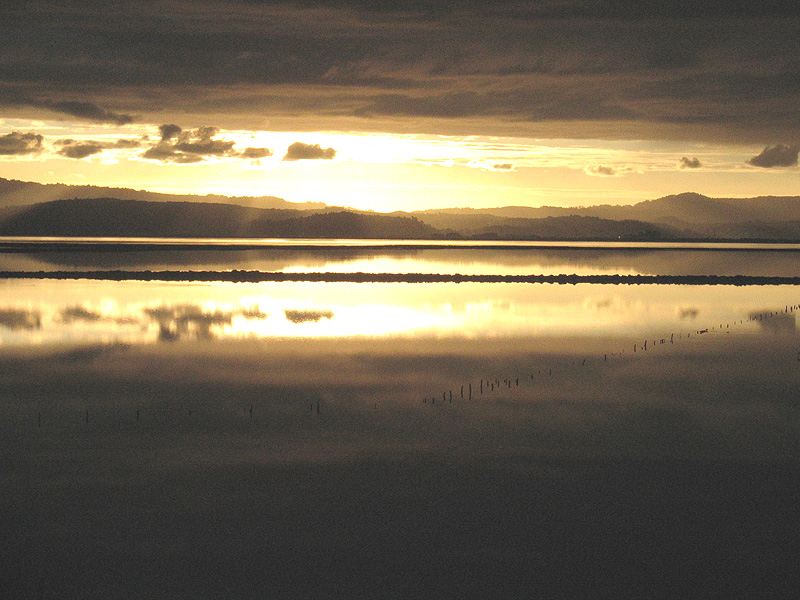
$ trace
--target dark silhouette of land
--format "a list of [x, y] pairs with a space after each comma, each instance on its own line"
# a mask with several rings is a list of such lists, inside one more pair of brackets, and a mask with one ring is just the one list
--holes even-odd
[[58, 200], [15, 209], [4, 217], [0, 214], [0, 235], [10, 236], [123, 237], [308, 238], [432, 239], [440, 236], [439, 231], [411, 216], [392, 216], [341, 211], [319, 213], [288, 209], [264, 209], [217, 203], [183, 202], [153, 202], [112, 198]]
[[625, 206], [611, 205], [566, 208], [544, 207], [453, 208], [385, 214], [315, 203], [294, 203], [270, 196], [246, 197], [169, 195], [119, 188], [100, 188], [87, 186], [45, 185], [0, 179], [0, 236], [118, 237], [410, 239], [496, 240], [519, 241], [672, 241], [676, 240], [747, 241], [800, 241], [800, 197], [711, 198], [695, 193], [685, 193]]
[[546, 275], [528, 275], [403, 273], [323, 272], [272, 272], [245, 270], [217, 271], [192, 270], [188, 271], [161, 271], [141, 270], [135, 271], [101, 270], [97, 271], [0, 271], [0, 279], [48, 279], [59, 280], [82, 279], [110, 281], [173, 281], [278, 282], [291, 281], [296, 282], [401, 283], [543, 283], [568, 284], [591, 283], [597, 284], [630, 285], [654, 284], [669, 285], [800, 285], [800, 277], [757, 276], [671, 275], [619, 275], [609, 274], [587, 275], [568, 274]]

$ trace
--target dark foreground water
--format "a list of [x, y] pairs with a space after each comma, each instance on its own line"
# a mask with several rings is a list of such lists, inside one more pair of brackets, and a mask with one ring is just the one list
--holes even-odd
[[174, 283], [28, 280], [0, 281], [0, 598], [796, 598], [800, 583], [800, 340], [796, 324], [798, 289], [794, 286], [630, 286], [523, 284]]

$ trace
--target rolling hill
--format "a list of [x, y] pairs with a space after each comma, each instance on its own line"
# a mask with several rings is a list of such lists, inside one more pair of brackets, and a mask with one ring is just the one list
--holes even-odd
[[[234, 237], [433, 239], [528, 240], [712, 240], [800, 241], [800, 197], [712, 198], [695, 193], [684, 193], [627, 205], [604, 205], [571, 208], [510, 206], [484, 209], [456, 208], [386, 214], [328, 206], [321, 202], [293, 203], [276, 197], [176, 196], [119, 188], [100, 188], [88, 186], [46, 185], [0, 179], [0, 236], [155, 237]], [[43, 199], [66, 194], [70, 196], [47, 200]]]
[[0, 236], [111, 237], [168, 237], [255, 238], [273, 237], [300, 238], [338, 237], [343, 238], [430, 239], [439, 235], [439, 231], [411, 216], [394, 216], [358, 213], [331, 209], [325, 212], [304, 211], [288, 209], [264, 209], [217, 203], [183, 202], [152, 202], [111, 198], [59, 200], [17, 208], [0, 216]]

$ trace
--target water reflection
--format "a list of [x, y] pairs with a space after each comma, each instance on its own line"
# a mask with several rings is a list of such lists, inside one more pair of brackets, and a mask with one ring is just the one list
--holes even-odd
[[254, 270], [274, 272], [325, 272], [481, 274], [520, 275], [540, 274], [705, 275], [796, 276], [799, 250], [700, 250], [601, 248], [520, 248], [516, 247], [454, 248], [374, 247], [341, 246], [304, 248], [272, 246], [254, 249], [222, 248], [213, 250], [161, 249], [119, 251], [103, 250], [0, 252], [0, 270], [24, 271], [81, 270]]
[[[0, 512], [16, 516], [2, 532], [6, 571], [21, 574], [18, 597], [39, 597], [42, 589], [81, 590], [110, 574], [91, 589], [141, 589], [141, 596], [158, 597], [166, 589], [188, 590], [186, 598], [207, 595], [210, 580], [218, 597], [252, 597], [254, 589], [276, 589], [276, 577], [291, 573], [285, 590], [314, 577], [298, 597], [316, 597], [343, 573], [375, 573], [375, 589], [385, 589], [386, 574], [399, 573], [392, 589], [407, 589], [406, 573], [445, 574], [436, 589], [507, 590], [509, 572], [543, 574], [556, 582], [543, 597], [563, 596], [564, 586], [591, 567], [584, 589], [625, 568], [638, 574], [644, 563], [643, 591], [667, 569], [670, 581], [682, 580], [689, 562], [705, 573], [723, 573], [729, 564], [762, 565], [773, 576], [771, 547], [787, 548], [786, 573], [796, 561], [800, 412], [794, 390], [800, 388], [795, 323], [797, 287], [654, 286], [490, 284], [196, 283], [6, 280], [0, 283]], [[536, 585], [525, 581], [509, 595], [526, 597]], [[735, 583], [766, 580], [747, 572]], [[631, 352], [634, 343], [648, 343], [648, 351]], [[231, 594], [231, 581], [249, 582]], [[341, 597], [365, 596], [360, 589]], [[619, 597], [632, 589], [621, 583]]]
[[333, 312], [329, 310], [284, 310], [284, 312], [286, 319], [295, 324], [306, 323], [314, 323], [318, 322], [322, 319], [333, 319]]
[[794, 315], [772, 311], [758, 311], [750, 313], [749, 318], [753, 320], [763, 331], [780, 334], [781, 333], [788, 333], [792, 334], [797, 332], [797, 324]]
[[692, 331], [706, 323], [710, 328], [723, 321], [741, 320], [745, 331], [795, 331], [794, 314], [763, 320], [757, 316], [796, 304], [797, 292], [792, 286], [641, 286], [465, 283], [413, 284], [394, 283], [378, 284], [285, 282], [257, 283], [189, 283], [20, 280], [7, 280], [0, 288], [0, 344], [21, 345], [49, 343], [151, 343], [159, 341], [260, 338], [431, 338], [480, 339], [565, 336], [586, 337], [630, 335], [659, 335]]
[[0, 327], [4, 327], [10, 330], [23, 329], [29, 330], [41, 328], [41, 316], [39, 312], [22, 309], [12, 309], [0, 309]]

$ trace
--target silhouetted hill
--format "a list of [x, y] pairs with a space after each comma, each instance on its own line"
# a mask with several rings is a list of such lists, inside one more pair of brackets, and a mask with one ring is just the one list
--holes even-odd
[[[453, 229], [466, 236], [486, 237], [510, 235], [521, 226], [518, 220], [566, 219], [570, 217], [591, 217], [607, 221], [602, 227], [609, 227], [602, 235], [611, 239], [613, 231], [625, 231], [624, 227], [610, 226], [608, 222], [623, 222], [628, 221], [651, 224], [664, 237], [696, 239], [800, 240], [800, 197], [711, 198], [695, 193], [683, 193], [626, 206], [608, 205], [569, 208], [551, 207], [520, 207], [516, 206], [482, 209], [440, 209], [413, 213], [425, 222], [440, 229]], [[544, 233], [544, 237], [562, 239], [558, 231], [561, 225], [569, 223], [586, 227], [590, 222], [566, 220], [554, 230], [555, 220], [548, 226], [551, 233]], [[529, 236], [539, 236], [544, 224], [532, 226]], [[583, 233], [575, 232], [569, 237], [573, 239]]]
[[294, 209], [299, 210], [319, 210], [327, 207], [323, 202], [292, 203], [276, 196], [240, 196], [208, 195], [168, 194], [123, 188], [88, 186], [78, 186], [62, 184], [41, 184], [0, 178], [0, 210], [7, 207], [12, 207], [72, 198], [114, 198], [122, 200], [135, 200], [165, 202], [200, 202], [230, 204], [260, 208]]
[[282, 221], [262, 220], [252, 224], [262, 237], [321, 238], [382, 239], [436, 239], [442, 236], [441, 232], [414, 217], [359, 213], [347, 211], [300, 216]]
[[152, 202], [111, 198], [90, 198], [58, 200], [15, 210], [12, 215], [0, 222], [0, 234], [5, 235], [57, 236], [160, 237], [250, 237], [253, 233], [252, 222], [268, 218], [275, 220], [290, 218], [302, 213], [296, 210], [261, 209], [225, 204], [193, 202]]
[[[604, 205], [578, 208], [530, 207], [505, 207], [490, 209], [456, 209], [385, 214], [332, 207], [298, 209], [294, 204], [281, 201], [286, 208], [266, 208], [205, 201], [149, 201], [119, 198], [73, 198], [0, 209], [0, 235], [90, 237], [250, 237], [327, 238], [567, 240], [648, 240], [697, 239], [800, 240], [800, 197], [764, 197], [744, 199], [714, 199], [694, 193], [686, 193], [626, 206]], [[9, 194], [29, 190], [29, 183], [0, 180]]]
[[665, 226], [632, 220], [617, 221], [595, 217], [573, 216], [564, 217], [548, 217], [540, 219], [509, 219], [503, 224], [487, 226], [481, 232], [474, 234], [474, 237], [484, 239], [521, 240], [659, 240], [675, 238], [675, 232]]
[[305, 211], [281, 209], [262, 209], [225, 204], [200, 202], [150, 202], [109, 198], [59, 200], [16, 209], [0, 220], [0, 235], [9, 236], [120, 237], [218, 237], [222, 238], [303, 237], [422, 239], [437, 237], [440, 232], [411, 216], [400, 217], [372, 214], [358, 214], [344, 211], [309, 214]]

